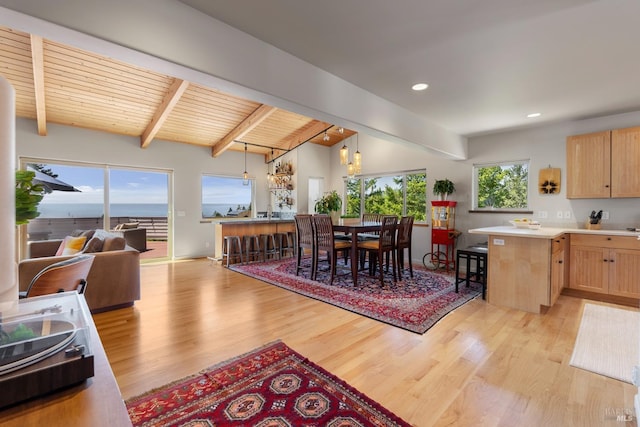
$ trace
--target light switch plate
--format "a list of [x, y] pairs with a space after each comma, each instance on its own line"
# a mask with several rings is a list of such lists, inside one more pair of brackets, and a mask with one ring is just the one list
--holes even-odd
[[505, 240], [501, 239], [494, 238], [493, 240], [493, 244], [497, 246], [504, 246], [504, 241]]

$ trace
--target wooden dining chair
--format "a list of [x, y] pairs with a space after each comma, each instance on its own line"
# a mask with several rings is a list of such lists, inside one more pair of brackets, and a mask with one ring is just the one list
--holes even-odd
[[398, 220], [396, 216], [384, 216], [383, 215], [378, 240], [369, 240], [358, 242], [358, 247], [359, 251], [366, 251], [369, 255], [369, 273], [374, 276], [378, 263], [379, 267], [381, 285], [384, 285], [384, 273], [383, 262], [385, 254], [391, 254], [394, 283], [397, 279], [396, 272], [397, 272], [396, 257], [396, 230]]
[[31, 281], [26, 291], [20, 293], [20, 298], [26, 298], [56, 293], [77, 290], [80, 294], [84, 293], [87, 284], [86, 280], [95, 258], [95, 255], [83, 254], [49, 265], [39, 272]]
[[330, 285], [332, 284], [336, 273], [336, 267], [339, 252], [348, 252], [351, 248], [351, 241], [335, 239], [332, 221], [329, 215], [322, 214], [318, 215], [314, 215], [312, 219], [314, 240], [315, 242], [315, 255], [312, 259], [312, 280], [316, 280], [320, 253], [324, 251], [327, 255], [327, 260], [329, 264], [330, 278]]
[[[296, 272], [296, 276], [299, 275], [301, 268], [301, 262], [304, 255], [304, 250], [307, 249], [311, 251], [312, 259], [313, 260], [315, 253], [315, 248], [313, 236], [312, 216], [308, 214], [298, 214], [294, 216], [296, 232], [296, 251], [297, 255]], [[309, 276], [313, 275], [313, 271], [312, 269]]]
[[414, 220], [414, 216], [403, 216], [400, 220], [398, 227], [396, 247], [398, 266], [398, 276], [402, 278], [404, 267], [404, 256], [405, 250], [408, 250], [408, 257], [410, 276], [413, 279], [412, 256], [411, 248], [412, 242], [412, 232]]

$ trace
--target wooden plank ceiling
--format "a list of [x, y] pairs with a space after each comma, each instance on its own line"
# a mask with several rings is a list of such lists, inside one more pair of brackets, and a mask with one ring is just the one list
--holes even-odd
[[[336, 144], [356, 133], [345, 128], [341, 134], [337, 126], [287, 111], [231, 95], [206, 87], [161, 74], [5, 27], [0, 27], [0, 72], [16, 89], [16, 116], [37, 120], [39, 135], [47, 134], [47, 122], [139, 137], [141, 149], [150, 146], [157, 139], [209, 147], [215, 158], [228, 150], [243, 151], [246, 142], [248, 152], [263, 154], [268, 162], [272, 153], [277, 156], [308, 141], [327, 146]], [[323, 138], [326, 130], [329, 140]]]

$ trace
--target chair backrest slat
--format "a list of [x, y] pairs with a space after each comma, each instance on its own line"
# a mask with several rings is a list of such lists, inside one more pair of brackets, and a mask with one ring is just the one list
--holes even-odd
[[325, 214], [313, 215], [314, 236], [317, 249], [324, 251], [332, 251], [334, 246], [333, 224], [330, 216]]
[[411, 241], [412, 231], [414, 220], [414, 216], [403, 216], [400, 221], [398, 227], [398, 245], [400, 246], [409, 244]]
[[311, 248], [313, 244], [312, 215], [304, 214], [299, 214], [294, 216], [294, 221], [296, 226], [296, 230], [298, 246], [301, 247]]
[[396, 237], [396, 232], [397, 224], [398, 220], [396, 216], [383, 216], [381, 225], [380, 234], [380, 245], [381, 249], [386, 248], [391, 248], [395, 247]]

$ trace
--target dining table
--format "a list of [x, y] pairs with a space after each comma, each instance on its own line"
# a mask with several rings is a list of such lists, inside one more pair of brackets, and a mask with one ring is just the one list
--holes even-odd
[[381, 222], [371, 221], [364, 221], [346, 223], [341, 221], [339, 221], [333, 224], [333, 228], [334, 232], [343, 232], [351, 236], [351, 269], [353, 285], [355, 287], [358, 281], [358, 234], [378, 232], [381, 230]]

